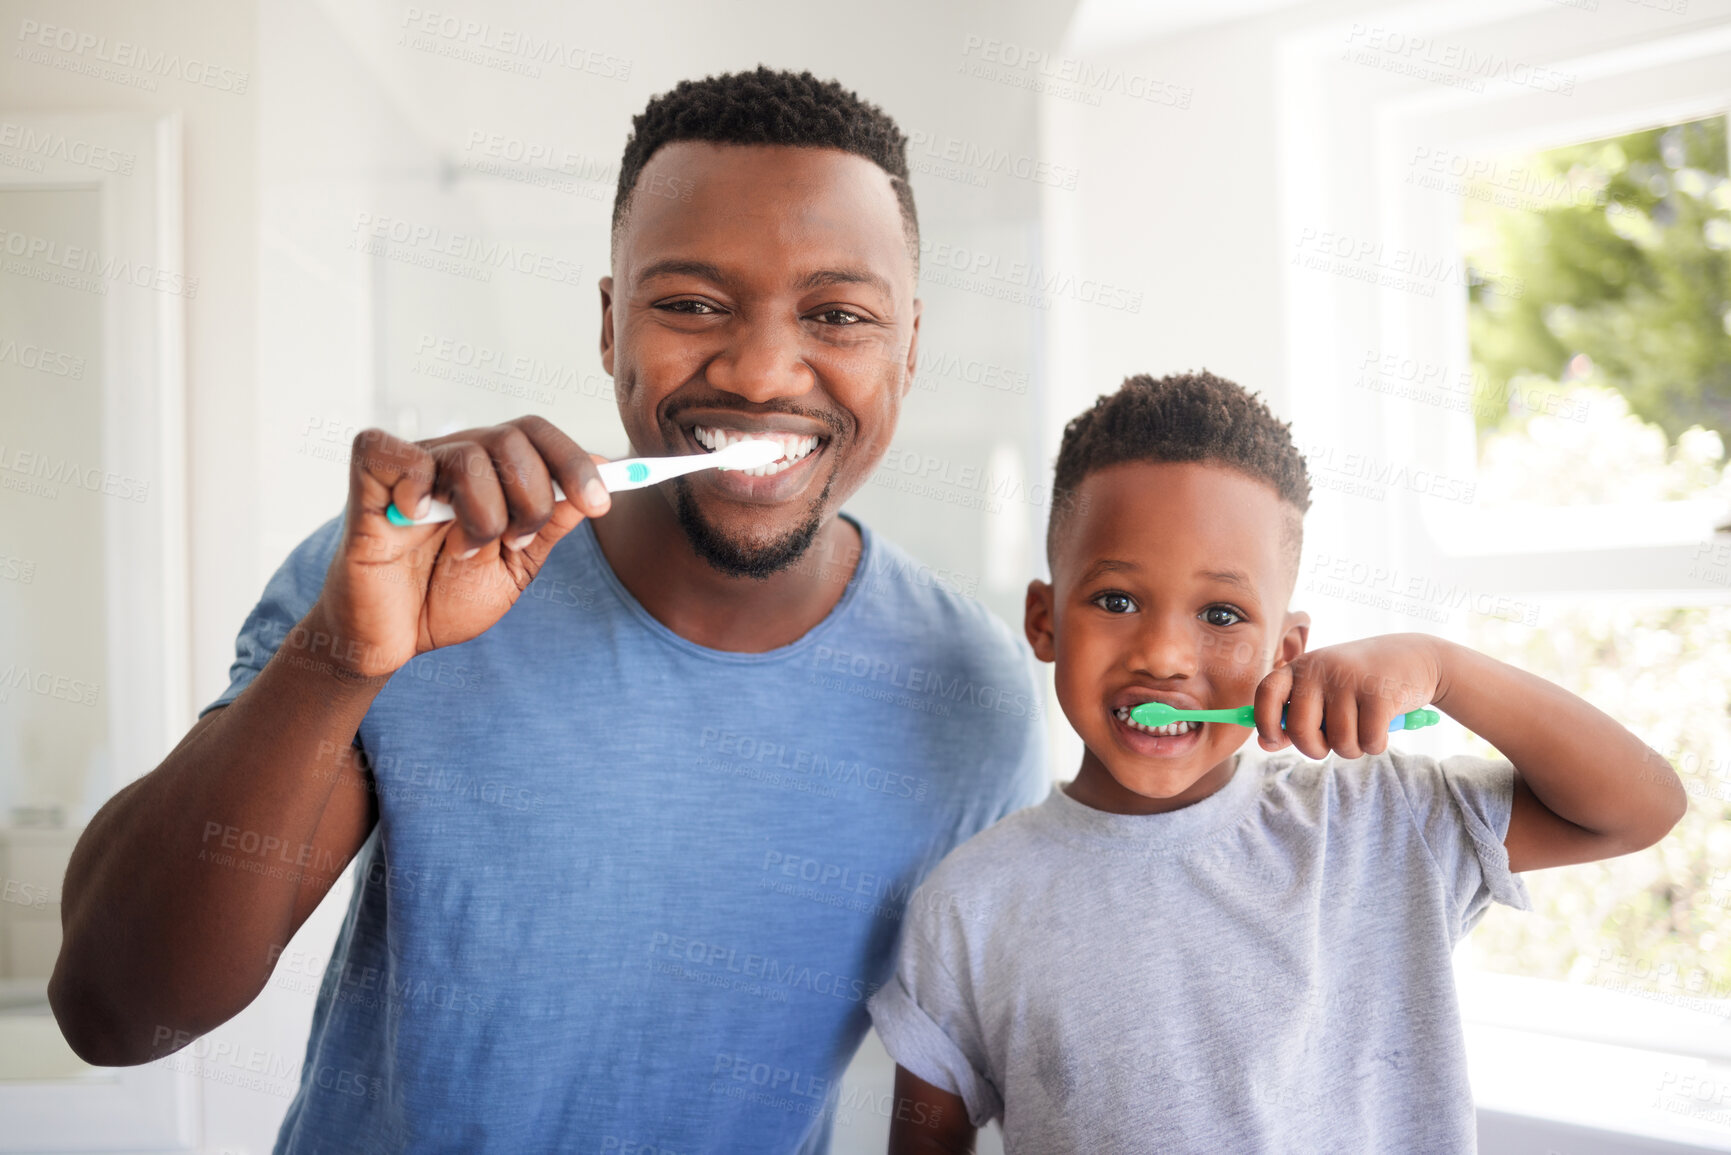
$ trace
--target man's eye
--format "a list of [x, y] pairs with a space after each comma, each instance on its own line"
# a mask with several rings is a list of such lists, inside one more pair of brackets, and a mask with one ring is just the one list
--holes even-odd
[[1110, 614], [1123, 614], [1134, 612], [1136, 605], [1133, 599], [1127, 595], [1116, 592], [1108, 592], [1097, 596], [1093, 601], [1103, 609]]
[[695, 315], [705, 315], [716, 311], [712, 306], [705, 302], [694, 300], [679, 300], [664, 303], [658, 307], [664, 310]]
[[1246, 619], [1240, 613], [1230, 607], [1222, 605], [1209, 606], [1203, 613], [1204, 620], [1211, 625], [1221, 627], [1231, 626]]
[[861, 320], [860, 315], [847, 310], [837, 308], [824, 310], [813, 315], [829, 324], [844, 325], [858, 324]]

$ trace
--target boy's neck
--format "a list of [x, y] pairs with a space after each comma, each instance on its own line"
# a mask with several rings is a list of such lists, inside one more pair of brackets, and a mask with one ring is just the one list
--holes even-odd
[[1182, 809], [1215, 794], [1231, 780], [1238, 759], [1236, 752], [1212, 768], [1179, 794], [1164, 798], [1150, 797], [1130, 790], [1117, 780], [1091, 750], [1085, 749], [1081, 765], [1075, 779], [1061, 787], [1070, 798], [1088, 807], [1109, 813], [1127, 815], [1152, 815]]

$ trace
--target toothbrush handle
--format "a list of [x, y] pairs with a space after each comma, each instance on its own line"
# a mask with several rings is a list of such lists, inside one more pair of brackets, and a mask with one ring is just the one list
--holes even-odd
[[[708, 468], [740, 468], [736, 458], [731, 465], [724, 451], [657, 458], [636, 457], [597, 463], [597, 473], [609, 492], [614, 493], [646, 487], [676, 477]], [[438, 523], [454, 519], [454, 511], [448, 503], [433, 500], [426, 516], [418, 519], [410, 519], [392, 504], [385, 511], [387, 519], [394, 525], [405, 527]], [[555, 482], [552, 487], [555, 501], [567, 500], [560, 486]]]
[[[1429, 708], [1420, 708], [1397, 716], [1389, 723], [1388, 732], [1418, 729], [1437, 724], [1440, 720], [1440, 712]], [[1283, 709], [1281, 725], [1285, 730], [1286, 722], [1286, 710]]]
[[651, 486], [672, 478], [709, 468], [721, 467], [715, 454], [693, 454], [691, 455], [655, 458], [630, 458], [607, 462], [596, 466], [601, 478], [611, 493]]
[[[631, 458], [597, 464], [597, 472], [610, 493], [639, 488], [656, 482], [647, 459]], [[436, 499], [430, 503], [428, 515], [418, 519], [411, 519], [398, 510], [394, 503], [388, 506], [385, 513], [391, 524], [403, 527], [433, 524], [454, 520], [455, 514], [452, 505]], [[567, 500], [561, 486], [555, 481], [552, 485], [553, 499], [557, 502]]]

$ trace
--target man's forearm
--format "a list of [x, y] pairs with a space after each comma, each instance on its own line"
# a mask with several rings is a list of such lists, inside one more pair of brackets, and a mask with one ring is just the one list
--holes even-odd
[[104, 1064], [135, 1064], [166, 1053], [242, 1010], [262, 988], [280, 949], [353, 857], [371, 825], [373, 809], [350, 744], [383, 679], [345, 680], [305, 648], [287, 642], [237, 701], [203, 719], [158, 768], [117, 794], [93, 819], [74, 850], [62, 895], [63, 946], [50, 987], [50, 1001], [68, 1039], [84, 1058]]

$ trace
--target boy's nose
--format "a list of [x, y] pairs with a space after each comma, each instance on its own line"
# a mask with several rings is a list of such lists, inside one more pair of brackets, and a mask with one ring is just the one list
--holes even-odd
[[1149, 615], [1147, 623], [1137, 635], [1133, 661], [1139, 671], [1155, 679], [1195, 676], [1200, 666], [1201, 659], [1198, 633], [1188, 621], [1176, 621], [1161, 615]]

